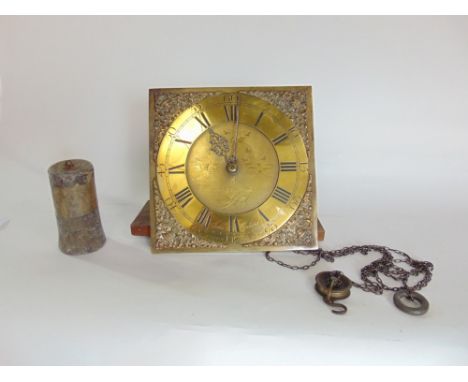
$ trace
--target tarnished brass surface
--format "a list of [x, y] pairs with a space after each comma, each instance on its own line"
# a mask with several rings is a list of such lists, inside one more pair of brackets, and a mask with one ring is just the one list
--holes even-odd
[[327, 271], [325, 272], [321, 272], [316, 275], [316, 287], [318, 292], [323, 296], [325, 296], [333, 300], [344, 299], [349, 297], [352, 284], [350, 280], [340, 272], [336, 271], [331, 272]]
[[59, 162], [51, 166], [48, 171], [56, 214], [59, 233], [59, 247], [65, 254], [78, 254], [96, 251], [104, 245], [106, 239], [102, 227], [99, 214], [95, 187], [93, 166], [89, 161], [77, 159]]
[[[130, 231], [132, 235], [137, 236], [151, 237], [150, 222], [150, 204], [149, 199], [143, 206], [136, 216], [133, 220], [130, 226]], [[319, 218], [317, 222], [318, 228], [317, 236], [319, 241], [324, 241], [325, 237], [325, 230]]]
[[336, 314], [343, 314], [347, 312], [347, 307], [341, 303], [337, 303], [334, 301], [344, 299], [350, 296], [352, 284], [351, 280], [346, 277], [341, 271], [327, 271], [325, 272], [321, 272], [316, 275], [316, 283], [315, 287], [318, 293], [322, 296], [325, 303], [335, 308], [331, 311]]
[[277, 250], [299, 248], [317, 248], [317, 228], [312, 128], [311, 87], [283, 87], [278, 88], [155, 89], [150, 91], [151, 193], [151, 231], [153, 251], [258, 250]]

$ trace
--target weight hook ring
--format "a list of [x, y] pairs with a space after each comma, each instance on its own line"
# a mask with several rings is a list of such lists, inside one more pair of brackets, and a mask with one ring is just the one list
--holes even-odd
[[[415, 315], [423, 315], [428, 311], [429, 307], [429, 303], [427, 299], [422, 295], [416, 292], [409, 292], [406, 290], [400, 290], [394, 294], [393, 299], [394, 303], [398, 309], [408, 314]], [[407, 301], [410, 299], [417, 302], [418, 306], [414, 306], [408, 305]]]

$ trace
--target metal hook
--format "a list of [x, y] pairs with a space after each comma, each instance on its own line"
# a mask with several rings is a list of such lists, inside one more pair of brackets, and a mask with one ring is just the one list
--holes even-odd
[[315, 287], [318, 293], [323, 296], [323, 301], [328, 305], [338, 309], [332, 309], [333, 314], [345, 314], [347, 311], [347, 307], [343, 304], [334, 302], [337, 300], [347, 298], [350, 294], [350, 289], [352, 285], [351, 281], [339, 271], [333, 271], [331, 272], [322, 272], [317, 274]]
[[326, 304], [328, 305], [340, 309], [332, 309], [331, 311], [336, 314], [345, 314], [347, 311], [347, 307], [343, 304], [334, 302], [333, 300], [330, 300], [325, 297], [323, 299]]

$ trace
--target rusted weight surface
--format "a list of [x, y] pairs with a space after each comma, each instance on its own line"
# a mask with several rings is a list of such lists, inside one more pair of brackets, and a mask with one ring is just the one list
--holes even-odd
[[59, 162], [51, 166], [48, 171], [56, 213], [59, 235], [59, 247], [65, 254], [80, 254], [92, 252], [101, 248], [106, 240], [102, 227], [98, 207], [94, 177], [94, 170], [92, 164], [85, 160], [73, 159]]

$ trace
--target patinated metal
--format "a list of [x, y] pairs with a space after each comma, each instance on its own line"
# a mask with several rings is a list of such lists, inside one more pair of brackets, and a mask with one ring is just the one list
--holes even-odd
[[150, 89], [151, 239], [153, 252], [241, 251], [303, 249], [317, 249], [317, 216], [312, 117], [312, 92], [309, 86], [291, 87], [247, 87], [225, 88]]
[[[332, 263], [338, 258], [355, 254], [361, 254], [366, 256], [372, 253], [377, 253], [382, 256], [362, 268], [360, 273], [362, 284], [345, 278], [356, 288], [379, 295], [386, 291], [394, 292], [394, 303], [403, 312], [414, 315], [423, 315], [429, 310], [429, 303], [422, 295], [416, 292], [427, 286], [431, 280], [434, 267], [431, 262], [415, 260], [403, 251], [379, 245], [362, 245], [347, 247], [336, 250], [310, 250], [294, 251], [294, 253], [306, 256], [313, 256], [312, 262], [304, 265], [295, 265], [289, 264], [273, 257], [269, 251], [265, 253], [266, 259], [288, 269], [295, 270], [307, 270], [314, 266], [322, 259]], [[332, 274], [328, 275], [324, 274], [317, 279], [317, 291], [322, 295], [334, 292], [335, 286], [337, 286], [337, 296], [346, 295], [345, 288], [340, 288], [337, 281], [344, 280], [344, 275], [339, 276], [335, 275], [336, 279], [332, 286], [330, 281]], [[399, 286], [387, 286], [382, 279], [381, 275], [398, 282]], [[410, 279], [417, 280], [411, 286]], [[400, 265], [405, 264], [406, 269]]]
[[406, 313], [413, 315], [423, 315], [428, 311], [429, 307], [429, 303], [425, 297], [419, 293], [415, 292], [409, 292], [404, 290], [400, 290], [394, 294], [393, 299], [394, 303], [397, 307], [399, 309]]
[[59, 239], [59, 249], [66, 254], [81, 254], [93, 252], [99, 249], [104, 245], [106, 238], [101, 223], [97, 200], [93, 167], [91, 163], [85, 160], [77, 159], [72, 159], [55, 163], [48, 170], [58, 227]]
[[350, 296], [352, 284], [350, 280], [340, 271], [330, 271], [328, 272], [321, 272], [316, 275], [316, 283], [315, 287], [318, 293], [323, 296], [323, 299], [325, 303], [337, 309], [333, 309], [332, 312], [336, 314], [343, 314], [347, 312], [347, 307], [343, 304], [337, 303], [334, 301], [344, 299]]
[[[135, 236], [141, 236], [150, 237], [151, 233], [150, 226], [150, 206], [148, 200], [141, 209], [138, 214], [131, 223], [130, 228], [131, 234]], [[324, 241], [325, 237], [325, 229], [322, 224], [319, 218], [317, 222], [318, 228], [318, 241]]]

